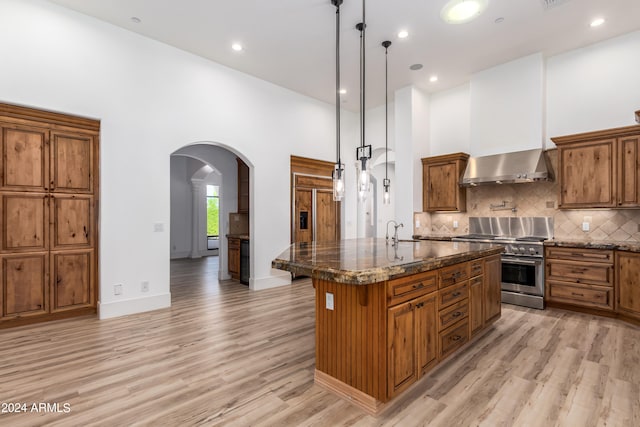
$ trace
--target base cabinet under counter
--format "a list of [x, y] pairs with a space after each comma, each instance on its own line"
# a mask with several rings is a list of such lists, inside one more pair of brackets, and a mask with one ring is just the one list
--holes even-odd
[[621, 314], [640, 321], [640, 253], [623, 252], [617, 251], [615, 256], [616, 266], [616, 286], [617, 300], [616, 309]]

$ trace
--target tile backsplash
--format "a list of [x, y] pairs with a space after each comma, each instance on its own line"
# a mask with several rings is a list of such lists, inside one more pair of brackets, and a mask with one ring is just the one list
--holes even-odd
[[[640, 209], [601, 209], [579, 210], [558, 210], [558, 182], [492, 185], [467, 188], [467, 213], [430, 213], [418, 212], [414, 214], [414, 233], [420, 235], [452, 235], [468, 233], [469, 217], [499, 216], [550, 216], [554, 218], [554, 234], [556, 239], [594, 241], [640, 241]], [[549, 150], [548, 154], [553, 170], [557, 170], [557, 150]], [[588, 223], [589, 231], [583, 231], [583, 223]], [[415, 227], [416, 220], [420, 222], [420, 227]], [[454, 229], [454, 222], [459, 226]]]

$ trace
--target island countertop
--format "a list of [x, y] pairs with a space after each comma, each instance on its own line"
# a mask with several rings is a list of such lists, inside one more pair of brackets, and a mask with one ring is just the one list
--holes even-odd
[[346, 284], [365, 285], [432, 270], [459, 263], [500, 253], [504, 250], [503, 246], [484, 243], [450, 242], [442, 241], [400, 241], [396, 248], [384, 239], [367, 238], [341, 240], [336, 242], [306, 243], [297, 243], [292, 245], [272, 261], [272, 267], [290, 272], [296, 275], [302, 275]]

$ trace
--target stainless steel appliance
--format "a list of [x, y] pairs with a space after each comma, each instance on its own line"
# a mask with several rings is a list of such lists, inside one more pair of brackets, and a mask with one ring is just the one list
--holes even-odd
[[469, 230], [471, 234], [454, 238], [453, 241], [484, 242], [505, 245], [505, 251], [501, 257], [502, 265], [502, 302], [540, 309], [544, 309], [544, 258], [543, 241], [553, 238], [553, 217], [470, 217]]

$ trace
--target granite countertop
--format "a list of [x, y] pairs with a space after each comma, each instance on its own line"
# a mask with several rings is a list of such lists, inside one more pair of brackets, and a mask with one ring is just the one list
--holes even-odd
[[363, 238], [321, 243], [298, 243], [291, 246], [272, 261], [272, 267], [301, 275], [348, 284], [361, 285], [379, 282], [399, 277], [410, 275], [491, 255], [500, 253], [504, 250], [503, 246], [483, 243], [428, 241], [400, 241], [397, 247], [386, 244], [385, 239]]
[[457, 237], [459, 236], [451, 235], [446, 235], [431, 234], [427, 235], [413, 235], [412, 238], [418, 240], [422, 240], [441, 241], [451, 241], [453, 237]]
[[616, 250], [632, 252], [640, 252], [640, 242], [620, 241], [589, 241], [565, 239], [552, 239], [544, 242], [545, 246], [565, 247], [572, 248], [600, 249], [607, 250]]
[[250, 238], [249, 234], [227, 234], [226, 237], [229, 238], [237, 238], [243, 240], [250, 240]]

